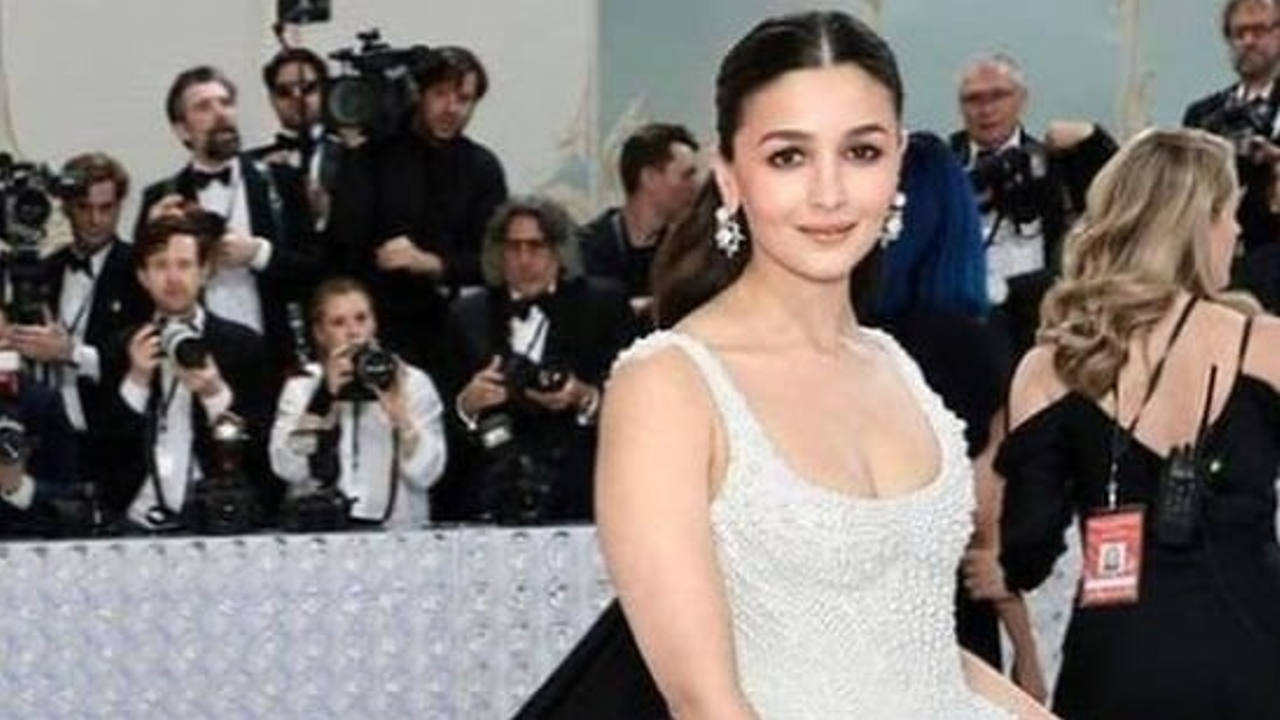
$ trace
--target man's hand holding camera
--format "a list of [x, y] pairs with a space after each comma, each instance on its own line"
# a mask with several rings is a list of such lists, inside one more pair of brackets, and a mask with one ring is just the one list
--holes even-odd
[[128, 353], [130, 364], [128, 375], [128, 381], [140, 387], [149, 387], [151, 379], [162, 358], [159, 331], [154, 323], [146, 323], [135, 332], [131, 338], [128, 347]]
[[459, 395], [458, 401], [461, 411], [470, 418], [476, 418], [484, 411], [490, 408], [499, 406], [507, 402], [508, 396], [505, 379], [500, 369], [502, 359], [495, 355], [488, 365], [471, 378]]
[[[474, 375], [459, 395], [458, 402], [463, 413], [472, 418], [478, 417], [483, 411], [506, 403], [510, 399], [509, 380], [502, 371], [502, 359], [495, 355], [487, 366]], [[598, 403], [599, 391], [593, 386], [580, 380], [570, 372], [566, 374], [563, 382], [557, 389], [539, 390], [529, 386], [523, 390], [523, 397], [550, 412], [560, 412], [571, 409], [585, 415], [590, 413]]]
[[[129, 381], [140, 387], [148, 387], [154, 373], [164, 356], [161, 341], [160, 329], [153, 323], [147, 323], [134, 333], [128, 347], [130, 366], [128, 377]], [[187, 368], [178, 362], [174, 363], [175, 376], [189, 391], [208, 405], [223, 405], [214, 400], [224, 394], [227, 399], [226, 405], [230, 405], [231, 389], [222, 376], [211, 354], [206, 354], [202, 364]]]
[[598, 390], [592, 386], [580, 380], [570, 372], [561, 388], [553, 391], [543, 392], [531, 388], [525, 391], [525, 396], [535, 403], [553, 412], [560, 412], [569, 409], [573, 409], [580, 413], [585, 413], [593, 407], [598, 401]]
[[34, 361], [53, 364], [72, 362], [74, 350], [74, 341], [68, 332], [60, 323], [48, 322], [42, 325], [12, 325], [11, 339], [14, 349], [24, 357]]

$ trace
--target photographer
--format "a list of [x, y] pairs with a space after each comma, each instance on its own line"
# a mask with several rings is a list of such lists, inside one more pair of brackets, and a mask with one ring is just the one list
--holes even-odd
[[652, 123], [640, 127], [627, 138], [621, 149], [619, 172], [625, 194], [625, 204], [607, 210], [594, 220], [582, 227], [580, 245], [585, 271], [591, 275], [611, 278], [624, 285], [636, 312], [647, 314], [651, 294], [649, 279], [651, 265], [658, 246], [674, 224], [688, 211], [696, 194], [698, 177], [697, 142], [687, 129], [678, 125]]
[[428, 61], [414, 71], [420, 95], [410, 131], [380, 147], [375, 161], [376, 213], [365, 262], [387, 345], [409, 362], [433, 372], [443, 366], [442, 337], [447, 314], [447, 301], [441, 293], [454, 294], [460, 286], [481, 285], [480, 252], [485, 225], [495, 208], [508, 197], [502, 166], [492, 151], [464, 135], [474, 109], [488, 90], [488, 76], [476, 56], [462, 47], [443, 47], [430, 52]]
[[20, 370], [20, 362], [12, 344], [14, 326], [8, 324], [7, 310], [0, 308], [0, 537], [57, 534], [61, 529], [52, 509], [53, 500], [65, 496], [77, 479], [73, 434], [57, 392], [36, 382]]
[[1015, 350], [1020, 353], [1032, 345], [1040, 301], [1059, 265], [1061, 240], [1074, 215], [1083, 207], [1083, 197], [1092, 177], [1115, 150], [1115, 142], [1099, 127], [1089, 123], [1053, 122], [1043, 142], [1027, 132], [1021, 123], [1029, 91], [1017, 62], [1003, 53], [976, 58], [963, 72], [959, 90], [959, 105], [966, 129], [953, 134], [949, 142], [972, 179], [982, 213], [986, 249], [988, 297], [994, 307], [993, 320], [1004, 327]]
[[1274, 81], [1280, 62], [1280, 17], [1272, 0], [1228, 0], [1221, 13], [1221, 31], [1228, 45], [1233, 67], [1239, 78], [1238, 83], [1193, 102], [1185, 111], [1183, 125], [1207, 130], [1230, 139], [1237, 149], [1237, 169], [1244, 192], [1237, 217], [1242, 229], [1241, 239], [1246, 254], [1275, 241], [1280, 230], [1280, 215], [1272, 211], [1269, 201], [1275, 162], [1280, 160], [1280, 149], [1277, 145], [1277, 109], [1280, 105], [1280, 90]]
[[60, 393], [67, 418], [75, 433], [82, 468], [92, 468], [93, 480], [118, 468], [119, 450], [129, 444], [116, 427], [105, 421], [105, 408], [116, 391], [100, 382], [110, 372], [103, 367], [113, 359], [104, 347], [125, 328], [136, 325], [151, 314], [151, 304], [133, 272], [132, 247], [118, 238], [117, 223], [130, 180], [118, 161], [100, 152], [75, 156], [64, 165], [61, 175], [76, 180], [71, 194], [63, 199], [62, 208], [72, 228], [73, 242], [45, 259], [42, 264], [43, 283], [51, 304], [47, 311], [52, 321], [41, 325], [11, 325], [9, 336], [13, 348], [27, 360], [40, 364], [37, 369]]
[[630, 340], [633, 323], [624, 293], [605, 281], [581, 277], [572, 223], [563, 209], [546, 199], [522, 198], [503, 204], [493, 216], [485, 241], [484, 266], [490, 284], [485, 292], [459, 299], [452, 310], [458, 366], [452, 377], [452, 430], [458, 435], [448, 479], [436, 487], [433, 502], [436, 519], [496, 519], [511, 522], [589, 519], [592, 513], [591, 472], [596, 434], [594, 425], [604, 379], [615, 356]]
[[137, 232], [140, 236], [148, 220], [179, 213], [185, 203], [193, 202], [224, 219], [225, 231], [216, 243], [204, 299], [212, 312], [249, 328], [265, 337], [273, 384], [278, 388], [287, 369], [296, 364], [288, 321], [288, 304], [304, 302], [324, 264], [327, 252], [304, 220], [310, 216], [301, 175], [288, 166], [259, 164], [242, 151], [237, 122], [236, 88], [221, 72], [205, 65], [181, 72], [171, 84], [165, 108], [175, 134], [191, 153], [190, 163], [172, 177], [153, 184], [145, 189]]
[[[328, 131], [321, 121], [330, 73], [325, 60], [307, 48], [293, 47], [279, 51], [264, 66], [262, 75], [271, 106], [281, 127], [272, 142], [248, 151], [249, 157], [273, 165], [285, 165], [299, 174], [304, 182], [311, 212], [309, 220], [318, 232], [323, 231], [329, 221], [329, 211], [341, 162], [347, 149], [343, 139]], [[349, 143], [358, 143], [362, 138], [351, 134]]]
[[311, 305], [312, 330], [322, 362], [309, 368], [307, 373], [288, 380], [280, 397], [269, 448], [273, 470], [284, 480], [302, 489], [309, 485], [334, 486], [353, 501], [348, 511], [352, 520], [394, 526], [416, 526], [427, 521], [427, 488], [442, 475], [446, 458], [441, 401], [430, 378], [420, 370], [401, 361], [376, 347], [377, 323], [370, 296], [362, 284], [340, 276], [320, 283]]
[[133, 437], [141, 439], [138, 451], [119, 484], [103, 489], [108, 510], [125, 514], [128, 523], [148, 531], [194, 525], [203, 521], [193, 503], [202, 480], [211, 479], [218, 449], [213, 433], [215, 422], [230, 413], [244, 421], [250, 440], [244, 468], [252, 485], [252, 503], [272, 510], [279, 493], [267, 473], [261, 448], [269, 406], [263, 339], [250, 329], [204, 308], [200, 301], [220, 237], [219, 223], [199, 208], [189, 207], [180, 215], [161, 217], [145, 226], [135, 248], [136, 276], [155, 304], [155, 319], [126, 332], [124, 376], [115, 378], [117, 423]]

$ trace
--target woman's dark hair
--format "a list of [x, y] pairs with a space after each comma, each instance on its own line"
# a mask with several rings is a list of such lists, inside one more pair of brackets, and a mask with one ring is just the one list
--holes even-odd
[[[787, 15], [764, 20], [733, 46], [722, 62], [716, 79], [715, 102], [719, 153], [727, 161], [733, 160], [732, 140], [740, 125], [742, 109], [747, 98], [787, 72], [852, 62], [890, 90], [896, 115], [901, 115], [903, 96], [902, 84], [894, 55], [885, 42], [865, 24], [846, 13], [827, 11]], [[660, 247], [652, 269], [655, 320], [658, 327], [669, 327], [734, 281], [741, 273], [751, 255], [750, 231], [740, 213], [737, 219], [749, 240], [732, 259], [725, 256], [714, 246], [715, 211], [722, 201], [713, 178], [708, 178], [687, 218]], [[854, 286], [874, 282], [878, 264], [876, 257], [867, 257], [854, 272]]]

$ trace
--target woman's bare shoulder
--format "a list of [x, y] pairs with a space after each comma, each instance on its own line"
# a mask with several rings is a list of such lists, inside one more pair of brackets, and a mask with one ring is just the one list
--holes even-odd
[[1068, 393], [1069, 389], [1058, 374], [1055, 364], [1055, 346], [1048, 344], [1041, 344], [1033, 347], [1022, 357], [1015, 372], [1009, 395], [1009, 426], [1014, 428], [1052, 404]]

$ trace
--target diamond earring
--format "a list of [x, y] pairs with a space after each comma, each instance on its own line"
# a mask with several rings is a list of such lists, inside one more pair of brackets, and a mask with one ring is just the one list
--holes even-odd
[[880, 245], [883, 249], [899, 238], [903, 228], [903, 213], [907, 199], [905, 193], [897, 191], [892, 201], [881, 232], [879, 240]]
[[716, 228], [714, 239], [716, 246], [727, 258], [732, 259], [739, 250], [745, 238], [740, 225], [734, 217], [733, 213], [725, 206], [720, 206], [715, 210]]

